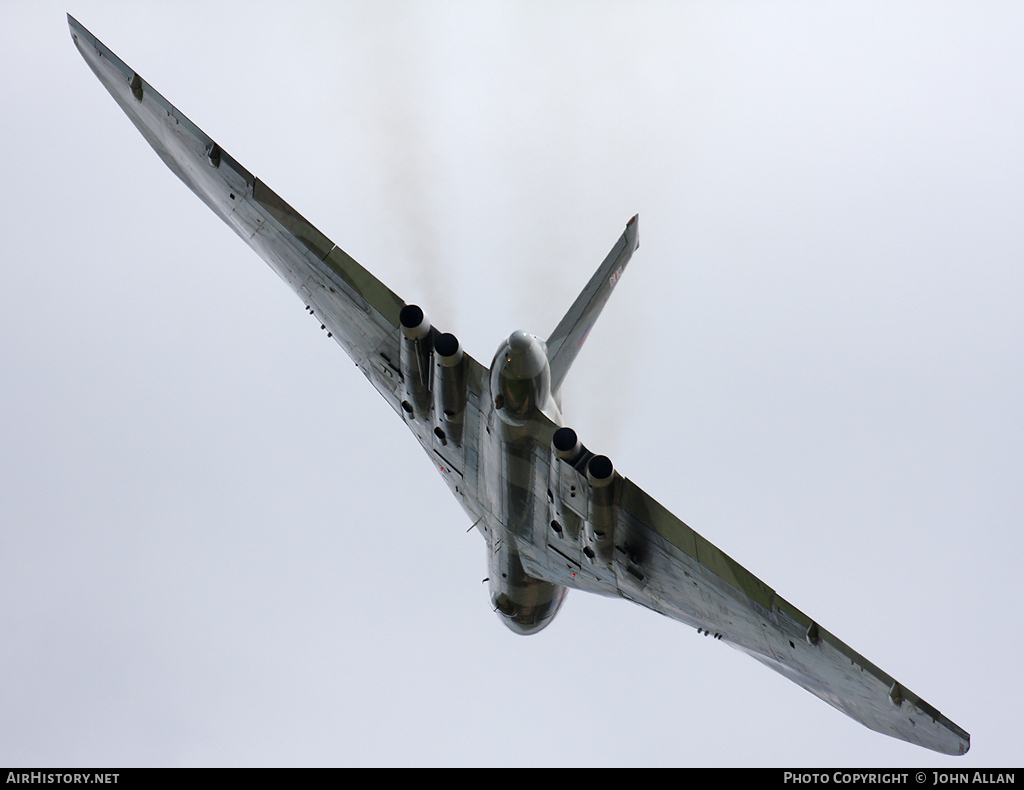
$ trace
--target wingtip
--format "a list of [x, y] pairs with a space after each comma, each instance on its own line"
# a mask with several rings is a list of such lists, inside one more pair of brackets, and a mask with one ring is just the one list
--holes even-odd
[[76, 38], [78, 34], [84, 30], [81, 24], [69, 13], [67, 13], [67, 20], [69, 28], [73, 38]]

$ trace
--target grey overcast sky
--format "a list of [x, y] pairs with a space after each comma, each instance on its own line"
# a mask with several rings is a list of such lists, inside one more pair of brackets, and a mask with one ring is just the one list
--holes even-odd
[[[1018, 3], [526, 3], [114, 3], [70, 1], [0, 4], [2, 233], [0, 243], [0, 765], [577, 765], [988, 766], [1021, 764], [1024, 426], [1024, 166], [1024, 6]], [[808, 614], [973, 734], [971, 753], [951, 759], [872, 733], [744, 655], [628, 603], [572, 593], [552, 627], [530, 639], [510, 634], [488, 608], [484, 546], [405, 428], [277, 277], [163, 166], [81, 60], [67, 32], [68, 11], [211, 136], [406, 300], [419, 302], [481, 362], [517, 327], [547, 336], [633, 214], [640, 212], [642, 244], [564, 386], [565, 417], [592, 449]]]

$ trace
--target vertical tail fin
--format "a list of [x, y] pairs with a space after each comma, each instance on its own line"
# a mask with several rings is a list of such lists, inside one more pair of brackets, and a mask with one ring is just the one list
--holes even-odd
[[625, 231], [547, 340], [547, 347], [551, 376], [551, 392], [556, 393], [609, 296], [628, 263], [634, 250], [639, 246], [638, 225], [638, 214], [627, 222]]

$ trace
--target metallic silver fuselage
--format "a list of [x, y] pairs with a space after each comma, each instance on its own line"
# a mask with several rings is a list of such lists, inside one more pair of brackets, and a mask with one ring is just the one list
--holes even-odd
[[488, 406], [486, 457], [499, 473], [487, 477], [498, 484], [487, 491], [488, 521], [489, 584], [491, 603], [506, 625], [519, 635], [536, 633], [550, 623], [567, 594], [567, 588], [534, 578], [525, 571], [519, 547], [541, 544], [546, 540], [551, 503], [546, 495], [550, 453], [550, 426], [561, 424], [560, 414], [550, 391], [550, 374], [546, 348], [540, 338], [518, 330], [504, 342], [494, 357], [490, 373], [490, 402]]
[[409, 428], [488, 544], [491, 602], [511, 631], [524, 634], [539, 632], [555, 615], [568, 588], [627, 599], [677, 620], [745, 652], [871, 729], [949, 755], [966, 753], [971, 735], [836, 637], [699, 534], [628, 479], [615, 472], [609, 458], [587, 451], [570, 428], [561, 427], [557, 391], [640, 240], [635, 216], [547, 340], [516, 331], [501, 345], [489, 370], [463, 351], [456, 337], [433, 329], [420, 308], [405, 302], [245, 168], [70, 16], [72, 39], [93, 72], [167, 166], [273, 268]]

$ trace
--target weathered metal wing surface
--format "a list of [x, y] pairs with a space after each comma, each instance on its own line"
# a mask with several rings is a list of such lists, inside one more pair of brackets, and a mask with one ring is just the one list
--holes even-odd
[[[326, 237], [268, 187], [249, 172], [69, 15], [68, 20], [74, 43], [95, 74], [168, 167], [284, 279], [337, 342], [343, 347], [396, 412], [402, 413], [399, 316], [406, 303]], [[461, 443], [448, 443], [437, 457], [452, 489], [466, 462]], [[485, 369], [465, 354], [464, 373], [472, 402], [485, 379]], [[407, 423], [429, 454], [435, 440], [426, 421]], [[479, 420], [478, 410], [469, 408], [465, 419], [471, 423]]]
[[[611, 494], [601, 494], [573, 464], [552, 455], [554, 519], [558, 527], [548, 542], [546, 556], [536, 556], [529, 570], [573, 587], [621, 596], [687, 624], [744, 651], [870, 729], [943, 753], [959, 756], [970, 748], [970, 735], [777, 594], [774, 590], [687, 526], [628, 479], [615, 473]], [[593, 525], [602, 518], [592, 499], [602, 495], [612, 510], [605, 518], [613, 539], [603, 552]], [[578, 540], [562, 525], [577, 522]]]

